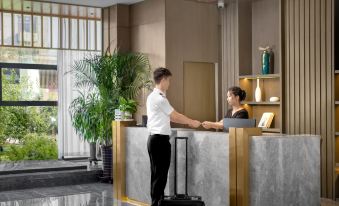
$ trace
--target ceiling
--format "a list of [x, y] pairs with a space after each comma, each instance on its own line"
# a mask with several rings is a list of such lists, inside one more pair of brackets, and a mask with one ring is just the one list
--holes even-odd
[[83, 5], [97, 7], [108, 7], [117, 4], [132, 4], [143, 1], [144, 0], [40, 0], [42, 1], [58, 3], [62, 3], [78, 5]]

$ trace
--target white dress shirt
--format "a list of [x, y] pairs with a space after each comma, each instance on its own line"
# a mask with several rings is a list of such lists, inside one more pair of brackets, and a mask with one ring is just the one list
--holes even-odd
[[147, 108], [147, 125], [148, 131], [152, 134], [170, 135], [171, 133], [170, 120], [170, 115], [174, 110], [167, 99], [165, 93], [164, 93], [160, 90], [156, 88], [155, 87], [153, 91], [147, 98], [146, 106]]

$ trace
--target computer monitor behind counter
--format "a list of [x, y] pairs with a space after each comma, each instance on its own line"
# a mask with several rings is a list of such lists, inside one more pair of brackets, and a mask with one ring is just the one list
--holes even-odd
[[256, 120], [254, 119], [249, 119], [231, 118], [224, 118], [223, 123], [224, 131], [227, 132], [228, 132], [230, 127], [241, 128], [251, 128], [256, 127]]

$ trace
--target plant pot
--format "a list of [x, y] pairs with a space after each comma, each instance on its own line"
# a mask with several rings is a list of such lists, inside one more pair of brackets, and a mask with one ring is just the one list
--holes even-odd
[[115, 118], [113, 119], [117, 120], [121, 120], [124, 119], [124, 112], [119, 109], [115, 109]]
[[91, 165], [93, 160], [95, 164], [97, 164], [97, 160], [98, 161], [96, 157], [96, 144], [95, 142], [91, 142], [90, 145], [90, 155], [89, 160]]
[[112, 146], [102, 146], [102, 152], [103, 170], [103, 179], [107, 181], [112, 181]]
[[130, 120], [134, 117], [132, 117], [132, 113], [131, 113], [127, 111], [125, 111], [123, 116], [125, 117], [122, 119], [126, 120]]

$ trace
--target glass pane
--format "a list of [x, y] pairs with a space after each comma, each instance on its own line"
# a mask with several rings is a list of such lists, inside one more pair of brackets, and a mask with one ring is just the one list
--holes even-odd
[[20, 69], [2, 68], [2, 86], [3, 100], [6, 101], [57, 101], [58, 97], [57, 88], [57, 71], [55, 70], [24, 69]]
[[16, 11], [21, 11], [22, 9], [22, 4], [21, 6], [22, 1], [20, 0], [13, 0], [13, 9]]
[[85, 50], [86, 48], [86, 35], [87, 37], [86, 30], [87, 32], [86, 27], [86, 20], [84, 20], [80, 19], [79, 22], [79, 49]]
[[95, 50], [100, 51], [102, 50], [102, 27], [101, 29], [102, 24], [101, 24], [102, 22], [101, 21], [97, 21], [97, 29], [96, 33], [97, 31], [96, 37], [97, 35], [97, 49]]
[[96, 42], [95, 35], [96, 31], [95, 30], [95, 21], [93, 20], [89, 20], [88, 23], [88, 50], [93, 50], [97, 49], [95, 47], [95, 40]]
[[22, 63], [41, 64], [45, 64], [56, 65], [57, 63], [57, 53], [58, 51], [54, 49], [47, 49], [25, 48], [18, 48], [4, 47], [0, 47], [0, 62], [13, 63]]
[[96, 9], [94, 8], [88, 7], [88, 12], [87, 10], [88, 14], [87, 13], [88, 17], [93, 18], [95, 18], [95, 13]]
[[2, 34], [1, 36], [2, 32], [2, 16], [0, 11], [0, 46], [2, 43]]
[[81, 17], [85, 17], [86, 15], [86, 7], [79, 6], [78, 8], [79, 10], [79, 16]]
[[15, 46], [21, 46], [22, 44], [22, 18], [21, 14], [14, 14], [14, 43]]
[[[0, 119], [2, 120], [0, 123], [0, 134], [4, 140], [2, 144], [5, 152], [1, 151], [0, 154], [0, 161], [7, 161], [34, 160], [57, 159], [58, 148], [56, 143], [57, 129], [57, 107], [53, 106], [45, 107], [41, 106], [37, 107], [15, 106], [7, 106], [3, 107], [0, 107]], [[25, 141], [21, 140], [25, 139]]]
[[61, 13], [62, 11], [62, 15], [69, 15], [69, 7], [71, 6], [67, 5], [60, 5], [62, 6]]
[[43, 16], [43, 47], [51, 47], [51, 18], [47, 16]]
[[3, 9], [7, 10], [11, 10], [12, 9], [11, 5], [11, 1], [9, 0], [5, 0], [1, 3], [3, 3]]
[[41, 22], [41, 16], [33, 16], [33, 46], [36, 47], [40, 47], [42, 46], [41, 41], [42, 40], [41, 37], [41, 28], [42, 30], [41, 25], [42, 27]]
[[71, 40], [70, 38], [71, 45], [71, 49], [78, 49], [78, 23], [77, 19], [71, 19], [71, 30], [70, 28], [71, 34]]
[[53, 4], [51, 5], [52, 9], [52, 14], [60, 15], [58, 14], [60, 14], [60, 5], [58, 4]]
[[71, 11], [70, 15], [73, 16], [78, 16], [78, 7], [76, 6], [71, 6]]
[[51, 4], [49, 3], [43, 3], [42, 6], [42, 12], [46, 14], [50, 14], [51, 12]]
[[3, 13], [3, 18], [4, 18], [3, 22], [3, 26], [4, 28], [8, 28], [9, 29], [4, 29], [4, 45], [12, 45], [12, 15], [9, 13]]
[[62, 48], [64, 48], [68, 49], [69, 47], [69, 19], [67, 18], [62, 18]]
[[60, 37], [59, 33], [60, 35], [59, 29], [60, 31], [59, 22], [59, 18], [57, 17], [52, 17], [52, 47], [55, 48], [60, 48], [59, 41], [60, 43]]
[[100, 8], [96, 8], [96, 17], [100, 19], [101, 19], [101, 9]]
[[32, 10], [32, 2], [30, 1], [24, 1], [23, 6], [24, 11], [29, 12], [33, 11]]
[[32, 20], [30, 15], [24, 15], [24, 46], [32, 46]]
[[33, 2], [33, 12], [36, 13], [41, 13], [41, 2]]

